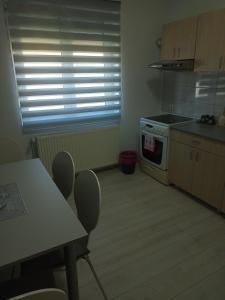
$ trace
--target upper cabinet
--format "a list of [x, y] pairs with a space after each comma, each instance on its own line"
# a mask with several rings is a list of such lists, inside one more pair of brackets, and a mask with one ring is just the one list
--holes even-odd
[[163, 30], [162, 39], [161, 56], [161, 60], [170, 60], [193, 59], [195, 56], [196, 37], [197, 27], [197, 17], [193, 17], [187, 19], [181, 20], [164, 25]]
[[220, 9], [222, 10], [213, 11], [194, 17], [177, 21], [164, 25], [162, 36], [161, 60], [177, 60], [194, 59], [195, 61], [194, 71], [225, 71], [225, 9]]
[[215, 11], [203, 14], [199, 16], [198, 21], [198, 26], [196, 47], [195, 62], [195, 71], [225, 71], [225, 9], [221, 10]]
[[176, 23], [178, 22], [175, 22], [164, 25], [163, 28], [162, 39], [161, 54], [160, 56], [161, 60], [175, 59], [176, 39], [175, 35], [176, 31]]

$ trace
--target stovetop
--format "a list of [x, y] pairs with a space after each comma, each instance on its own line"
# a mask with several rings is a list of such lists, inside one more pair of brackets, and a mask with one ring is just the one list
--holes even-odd
[[154, 116], [148, 117], [143, 118], [150, 121], [152, 121], [157, 122], [163, 124], [170, 125], [194, 120], [191, 118], [185, 117], [177, 115], [169, 114], [163, 114], [161, 115]]

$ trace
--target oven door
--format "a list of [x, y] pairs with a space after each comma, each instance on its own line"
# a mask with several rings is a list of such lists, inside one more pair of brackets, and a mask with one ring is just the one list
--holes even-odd
[[[140, 144], [140, 152], [141, 159], [147, 161], [157, 167], [163, 170], [167, 170], [167, 155], [168, 141], [168, 137], [156, 135], [156, 134], [143, 130], [141, 131]], [[154, 144], [149, 147], [149, 146], [149, 141], [150, 141]]]

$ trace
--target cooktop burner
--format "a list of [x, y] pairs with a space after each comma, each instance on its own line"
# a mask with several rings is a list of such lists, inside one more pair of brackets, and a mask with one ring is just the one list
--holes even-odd
[[143, 118], [152, 121], [153, 121], [165, 124], [173, 124], [185, 122], [193, 120], [193, 119], [186, 117], [170, 114], [164, 114], [160, 115], [154, 116]]

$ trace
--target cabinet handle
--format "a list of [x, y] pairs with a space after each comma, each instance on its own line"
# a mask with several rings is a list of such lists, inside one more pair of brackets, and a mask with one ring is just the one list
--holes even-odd
[[200, 66], [200, 61], [196, 59], [194, 63], [194, 67], [197, 68]]
[[192, 161], [193, 160], [193, 156], [194, 152], [192, 149], [190, 152], [190, 160]]
[[173, 58], [175, 58], [176, 54], [176, 48], [173, 48]]
[[223, 66], [223, 56], [221, 56], [219, 60], [219, 69], [220, 71]]
[[192, 140], [192, 144], [198, 146], [196, 145], [200, 145], [200, 141], [196, 140]]
[[196, 162], [199, 162], [199, 152], [198, 153], [197, 151], [196, 156], [195, 158]]

